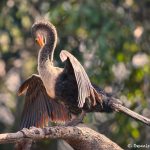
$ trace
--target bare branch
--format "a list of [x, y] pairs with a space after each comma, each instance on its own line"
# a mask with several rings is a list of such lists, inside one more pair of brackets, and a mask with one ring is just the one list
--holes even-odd
[[118, 104], [112, 101], [110, 104], [113, 109], [117, 111], [121, 112], [133, 118], [138, 121], [142, 122], [142, 123], [147, 125], [150, 126], [150, 119], [139, 114], [131, 110], [126, 107], [122, 106], [124, 105]]
[[117, 144], [113, 142], [109, 139], [103, 135], [87, 127], [69, 127], [58, 126], [54, 127], [47, 127], [42, 129], [33, 127], [29, 129], [24, 129], [15, 133], [10, 133], [0, 134], [0, 143], [13, 143], [18, 142], [24, 140], [30, 139], [35, 140], [39, 140], [47, 138], [52, 139], [62, 139], [64, 140], [71, 145], [74, 149], [79, 150], [85, 150], [83, 149], [89, 150], [98, 149], [96, 150], [101, 150], [105, 149], [110, 150], [123, 150]]

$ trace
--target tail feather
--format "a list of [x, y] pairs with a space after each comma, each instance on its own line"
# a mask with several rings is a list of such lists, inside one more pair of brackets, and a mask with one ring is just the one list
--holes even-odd
[[113, 112], [111, 111], [121, 112], [130, 117], [143, 123], [149, 126], [150, 126], [150, 119], [143, 116], [135, 112], [124, 106], [123, 107], [123, 103], [120, 100], [113, 97], [114, 96], [109, 95], [104, 91], [100, 88], [94, 85], [93, 87], [95, 88], [98, 93], [102, 95], [102, 106], [104, 107], [99, 107], [100, 112]]

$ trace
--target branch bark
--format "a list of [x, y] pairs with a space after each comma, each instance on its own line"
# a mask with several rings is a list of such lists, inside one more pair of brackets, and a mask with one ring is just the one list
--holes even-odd
[[131, 110], [126, 107], [123, 106], [123, 105], [112, 103], [112, 106], [110, 107], [112, 107], [118, 111], [124, 113], [130, 117], [131, 117], [138, 121], [143, 122], [141, 123], [148, 125], [146, 126], [150, 126], [150, 119], [139, 114]]
[[141, 122], [142, 123], [148, 125], [146, 126], [150, 126], [150, 119], [133, 111], [119, 103], [117, 103], [122, 101], [113, 97], [111, 97], [108, 106], [109, 104], [109, 108], [110, 106], [114, 111], [121, 112], [130, 117], [131, 117], [136, 120]]
[[24, 129], [15, 133], [10, 133], [0, 134], [0, 144], [5, 143], [14, 143], [25, 140], [39, 140], [47, 138], [52, 139], [62, 139], [66, 141], [69, 144], [76, 150], [94, 150], [92, 149], [101, 150], [105, 150], [103, 149], [112, 150], [122, 150], [122, 148], [120, 147], [115, 143], [103, 135], [87, 127], [75, 126], [77, 127], [71, 127], [58, 126], [54, 127], [48, 127], [41, 129], [43, 128], [37, 128], [33, 127], [29, 129], [24, 128]]

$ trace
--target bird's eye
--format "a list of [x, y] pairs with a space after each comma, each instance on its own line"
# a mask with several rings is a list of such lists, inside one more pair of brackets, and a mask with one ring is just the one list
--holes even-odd
[[46, 38], [44, 36], [43, 41], [45, 44], [46, 42]]
[[38, 39], [36, 37], [35, 42], [38, 43]]

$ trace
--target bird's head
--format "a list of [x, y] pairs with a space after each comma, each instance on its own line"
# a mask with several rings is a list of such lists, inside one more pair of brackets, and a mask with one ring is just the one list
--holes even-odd
[[36, 36], [35, 40], [40, 47], [43, 47], [45, 44], [45, 39], [44, 35], [40, 34], [37, 34], [37, 38]]
[[45, 47], [43, 46], [47, 45], [47, 47], [53, 47], [53, 49], [55, 49], [57, 41], [57, 32], [54, 25], [47, 21], [43, 21], [39, 20], [41, 21], [36, 21], [32, 26], [31, 31], [33, 38], [36, 40], [37, 44], [41, 47]]

